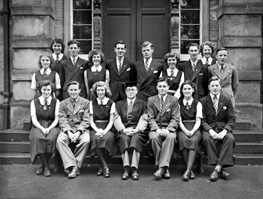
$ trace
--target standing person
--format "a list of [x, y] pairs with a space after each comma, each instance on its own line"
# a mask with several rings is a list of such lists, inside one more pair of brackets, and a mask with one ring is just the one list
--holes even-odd
[[207, 95], [208, 93], [208, 87], [207, 89], [208, 83], [209, 75], [207, 66], [202, 64], [202, 63], [199, 59], [198, 61], [199, 48], [198, 44], [194, 43], [190, 43], [188, 46], [188, 52], [190, 56], [190, 59], [179, 66], [178, 69], [183, 71], [185, 76], [185, 80], [189, 80], [194, 83], [196, 84], [196, 89], [197, 87], [196, 93], [194, 97], [198, 100]]
[[[52, 59], [51, 70], [53, 70], [58, 73], [59, 77], [61, 77], [61, 63], [62, 61], [67, 59], [67, 57], [63, 54], [64, 52], [65, 46], [63, 42], [63, 40], [59, 39], [54, 39], [51, 43], [50, 48], [52, 52], [51, 57]], [[58, 97], [59, 100], [62, 100], [63, 95], [61, 91]], [[65, 80], [61, 79], [61, 86], [59, 87], [62, 87], [62, 85], [64, 81]]]
[[115, 110], [115, 103], [109, 98], [110, 92], [106, 83], [101, 81], [94, 83], [92, 90], [96, 98], [91, 101], [90, 106], [90, 122], [92, 130], [91, 131], [91, 151], [95, 150], [97, 154], [102, 165], [97, 172], [98, 177], [102, 175], [106, 178], [110, 178], [110, 172], [107, 163], [107, 159], [109, 155], [115, 155], [118, 149], [115, 140], [114, 134], [112, 131], [113, 122]]
[[125, 91], [127, 98], [121, 101], [117, 102], [116, 107], [117, 116], [114, 120], [114, 124], [115, 128], [118, 132], [116, 139], [119, 148], [122, 155], [122, 159], [124, 171], [121, 178], [123, 180], [128, 180], [130, 173], [133, 180], [138, 180], [139, 176], [137, 171], [139, 166], [140, 154], [142, 151], [144, 146], [148, 140], [148, 136], [146, 130], [148, 124], [147, 117], [147, 107], [145, 102], [141, 100], [136, 97], [138, 90], [136, 86], [137, 82], [127, 82]]
[[41, 96], [41, 94], [39, 88], [39, 83], [44, 80], [48, 80], [56, 86], [53, 88], [52, 89], [54, 93], [55, 94], [52, 93], [54, 97], [58, 97], [60, 94], [61, 86], [60, 82], [60, 78], [57, 72], [53, 71], [52, 71], [50, 67], [52, 63], [52, 59], [50, 55], [46, 53], [44, 53], [39, 56], [39, 61], [38, 63], [40, 70], [34, 73], [32, 77], [31, 86], [32, 89], [35, 90], [35, 94], [34, 98], [37, 98]]
[[[57, 139], [57, 143], [56, 147], [59, 152], [62, 159], [64, 168], [67, 175], [69, 179], [74, 178], [80, 174], [79, 170], [86, 155], [88, 150], [90, 141], [89, 129], [89, 101], [79, 96], [81, 91], [79, 82], [73, 81], [68, 83], [67, 91], [68, 91], [70, 97], [62, 101], [59, 108], [59, 125], [61, 129], [60, 133]], [[73, 152], [68, 145], [72, 143], [76, 145]]]
[[234, 108], [235, 106], [235, 95], [236, 95], [239, 84], [238, 73], [236, 67], [232, 65], [227, 63], [228, 56], [228, 52], [226, 48], [222, 47], [218, 48], [216, 52], [217, 64], [212, 65], [209, 69], [210, 76], [216, 76], [221, 80], [222, 94], [230, 98]]
[[52, 83], [48, 80], [44, 80], [39, 83], [39, 87], [41, 96], [32, 100], [30, 107], [31, 114], [31, 118], [33, 125], [29, 136], [30, 138], [30, 148], [31, 160], [33, 164], [37, 155], [40, 157], [41, 162], [41, 166], [36, 172], [37, 175], [43, 175], [47, 177], [51, 176], [49, 161], [52, 155], [55, 151], [56, 140], [60, 129], [56, 127], [58, 123], [59, 101], [51, 95], [52, 91]]
[[95, 97], [91, 95], [93, 94], [92, 93], [91, 91], [93, 84], [99, 81], [103, 81], [106, 82], [107, 85], [109, 85], [109, 71], [105, 69], [106, 68], [102, 65], [105, 60], [104, 54], [101, 52], [96, 50], [92, 50], [89, 54], [89, 61], [92, 65], [91, 68], [89, 68], [84, 71], [84, 78], [87, 94], [89, 100], [91, 100]]
[[167, 63], [169, 67], [163, 71], [162, 76], [167, 78], [168, 79], [169, 87], [168, 94], [175, 96], [178, 100], [180, 97], [180, 90], [181, 86], [184, 81], [184, 72], [181, 71], [177, 69], [177, 64], [179, 60], [179, 59], [178, 55], [173, 52], [169, 52], [171, 53], [167, 53], [164, 57], [165, 62]]
[[[215, 166], [214, 170], [210, 176], [210, 181], [217, 181], [219, 176], [223, 179], [227, 179], [230, 174], [223, 170], [225, 167], [234, 166], [233, 157], [233, 152], [235, 144], [235, 140], [232, 132], [234, 127], [235, 120], [235, 116], [233, 107], [230, 99], [224, 96], [221, 92], [221, 83], [219, 77], [213, 76], [209, 81], [209, 86], [210, 94], [200, 100], [203, 106], [202, 135], [203, 142], [208, 156], [208, 164]], [[221, 150], [219, 151], [216, 146], [217, 142], [221, 143]]]
[[202, 56], [201, 60], [204, 66], [205, 64], [208, 67], [212, 65], [216, 64], [216, 60], [213, 56], [214, 52], [214, 48], [211, 42], [209, 41], [205, 41], [205, 42], [201, 44], [200, 49], [200, 51]]
[[80, 91], [79, 95], [84, 98], [88, 97], [87, 96], [84, 79], [84, 72], [88, 67], [88, 62], [83, 59], [80, 58], [78, 54], [79, 54], [80, 48], [80, 42], [76, 40], [71, 40], [67, 43], [68, 47], [69, 55], [70, 57], [62, 62], [61, 73], [61, 78], [63, 81], [62, 92], [63, 90], [63, 99], [67, 99], [69, 97], [69, 93], [67, 91], [67, 86], [69, 82], [73, 81], [77, 81], [80, 85]]
[[106, 62], [106, 69], [109, 71], [110, 77], [109, 85], [112, 93], [111, 99], [115, 102], [126, 98], [124, 90], [125, 90], [123, 82], [133, 81], [137, 81], [137, 71], [135, 66], [133, 62], [126, 57], [125, 58], [126, 48], [126, 44], [122, 41], [117, 41], [115, 44], [114, 50], [116, 54], [115, 58]]
[[168, 179], [170, 178], [169, 167], [170, 162], [173, 151], [176, 138], [176, 130], [178, 129], [180, 117], [180, 113], [178, 101], [176, 97], [167, 94], [169, 87], [168, 82], [166, 78], [163, 77], [157, 80], [157, 85], [158, 95], [149, 98], [147, 104], [148, 118], [150, 130], [149, 136], [151, 145], [155, 156], [155, 166], [159, 168], [154, 174], [156, 181], [162, 178]]
[[192, 167], [194, 163], [197, 153], [201, 154], [199, 145], [201, 141], [201, 135], [200, 128], [202, 116], [202, 107], [201, 103], [197, 100], [192, 97], [195, 91], [195, 84], [187, 80], [182, 84], [181, 89], [181, 98], [179, 99], [180, 111], [181, 116], [180, 119], [180, 129], [178, 132], [179, 151], [182, 152], [184, 161], [187, 166], [186, 170], [181, 178], [185, 181], [187, 181], [190, 179], [194, 179], [195, 176], [192, 170]]
[[144, 41], [142, 45], [142, 50], [143, 60], [136, 62], [135, 65], [137, 69], [137, 80], [139, 83], [138, 92], [137, 97], [141, 99], [146, 102], [148, 98], [157, 94], [157, 88], [156, 90], [157, 81], [160, 76], [160, 75], [163, 70], [163, 65], [152, 58], [152, 55], [154, 51], [154, 47], [152, 43], [148, 41]]

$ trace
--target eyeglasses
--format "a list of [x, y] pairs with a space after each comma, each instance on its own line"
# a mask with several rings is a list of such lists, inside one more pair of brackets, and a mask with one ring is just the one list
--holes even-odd
[[129, 92], [134, 92], [138, 89], [132, 88], [127, 88], [126, 91]]

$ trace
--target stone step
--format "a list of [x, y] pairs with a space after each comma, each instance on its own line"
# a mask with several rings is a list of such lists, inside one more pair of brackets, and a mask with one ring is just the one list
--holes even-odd
[[236, 140], [236, 142], [263, 142], [263, 131], [248, 131], [234, 130], [234, 132], [233, 133]]
[[263, 145], [262, 141], [261, 143], [250, 142], [246, 143], [245, 142], [241, 143], [243, 142], [237, 142], [234, 151], [235, 153], [246, 154], [263, 154]]

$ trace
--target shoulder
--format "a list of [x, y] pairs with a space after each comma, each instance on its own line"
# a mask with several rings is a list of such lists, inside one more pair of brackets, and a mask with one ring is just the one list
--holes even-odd
[[88, 100], [84, 98], [79, 96], [79, 100], [80, 100], [84, 103], [88, 103], [89, 105], [89, 100]]
[[208, 101], [209, 95], [206, 96], [200, 99], [200, 101], [202, 104], [206, 103], [207, 99]]

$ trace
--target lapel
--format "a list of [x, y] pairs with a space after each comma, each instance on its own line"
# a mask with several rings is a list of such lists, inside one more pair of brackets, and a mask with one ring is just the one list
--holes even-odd
[[211, 65], [211, 70], [212, 70], [215, 75], [216, 73], [216, 77], [217, 75], [222, 81], [222, 76], [221, 72], [220, 72], [217, 64], [216, 64], [212, 66]]
[[[154, 71], [156, 66], [156, 62], [152, 59], [152, 61], [145, 75], [145, 76], [144, 80], [149, 79], [147, 78], [151, 77], [151, 75], [152, 75]], [[144, 65], [144, 62], [142, 61], [143, 66], [145, 69]]]
[[191, 79], [193, 73], [192, 68], [192, 66], [190, 60], [188, 60], [185, 65], [185, 71], [188, 75]]
[[160, 113], [160, 99], [158, 95], [156, 95], [153, 100], [153, 103]]
[[225, 64], [225, 68], [222, 75], [222, 79], [224, 79], [228, 76], [230, 69], [229, 65], [227, 64]]
[[78, 113], [82, 106], [82, 99], [79, 97], [77, 102], [75, 106], [75, 108], [73, 114], [74, 116], [77, 112]]
[[218, 115], [220, 111], [221, 111], [224, 104], [225, 99], [221, 91], [218, 103], [218, 108], [217, 115]]
[[167, 94], [166, 100], [165, 100], [162, 111], [161, 115], [163, 115], [167, 110], [168, 109], [170, 108], [171, 100], [172, 102], [171, 96]]
[[67, 101], [66, 106], [68, 110], [72, 113], [73, 116], [74, 114], [74, 108], [70, 99], [71, 98], [67, 98]]
[[[206, 103], [212, 112], [216, 115], [215, 109], [214, 109], [212, 100], [210, 94], [208, 94], [206, 98]], [[221, 98], [221, 95], [220, 96]]]
[[193, 72], [191, 79], [192, 82], [198, 75], [202, 69], [202, 63], [199, 59], [197, 62], [197, 64], [194, 71]]
[[112, 69], [114, 70], [117, 75], [118, 75], [118, 70], [116, 62], [117, 62], [116, 57], [115, 57], [112, 62], [111, 65]]

